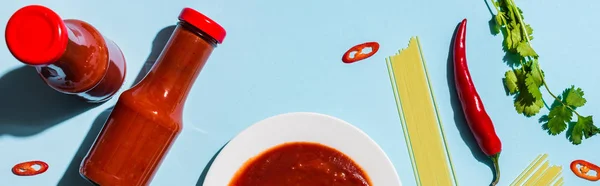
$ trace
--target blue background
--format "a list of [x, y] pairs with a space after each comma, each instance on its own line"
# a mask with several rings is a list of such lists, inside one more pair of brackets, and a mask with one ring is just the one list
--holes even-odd
[[[341, 118], [361, 128], [380, 144], [396, 166], [404, 185], [415, 185], [384, 59], [407, 46], [410, 36], [419, 36], [427, 63], [460, 185], [488, 185], [492, 178], [492, 170], [478, 159], [485, 160], [475, 146], [471, 152], [469, 145], [474, 145], [464, 125], [460, 110], [453, 109], [452, 101], [454, 95], [447, 79], [447, 58], [453, 30], [463, 18], [468, 18], [468, 57], [473, 79], [503, 142], [503, 152], [501, 156], [502, 185], [508, 185], [539, 154], [548, 152], [551, 164], [562, 165], [566, 185], [590, 185], [594, 183], [575, 177], [567, 167], [573, 159], [585, 159], [600, 165], [600, 137], [584, 140], [582, 145], [572, 146], [563, 134], [549, 137], [537, 122], [538, 117], [528, 118], [515, 113], [511, 97], [505, 95], [501, 81], [507, 67], [502, 61], [501, 36], [493, 37], [488, 30], [489, 11], [483, 0], [434, 1], [430, 0], [361, 1], [355, 0], [333, 1], [311, 0], [296, 1], [236, 0], [196, 1], [188, 0], [157, 1], [137, 0], [124, 1], [110, 0], [81, 1], [77, 0], [22, 0], [3, 2], [0, 8], [0, 24], [4, 25], [15, 10], [30, 4], [42, 4], [56, 11], [65, 19], [74, 18], [88, 21], [120, 46], [127, 59], [127, 78], [123, 90], [130, 87], [140, 72], [148, 68], [161, 50], [161, 41], [166, 39], [182, 8], [191, 7], [209, 16], [226, 28], [228, 32], [225, 42], [216, 49], [192, 89], [184, 111], [184, 129], [160, 168], [152, 185], [196, 185], [208, 162], [226, 142], [246, 127], [269, 116], [296, 111], [318, 112]], [[2, 44], [0, 50], [0, 185], [83, 185], [76, 168], [92, 143], [116, 99], [100, 105], [88, 106], [67, 96], [56, 93], [44, 85], [31, 68], [24, 68]], [[540, 61], [551, 89], [557, 94], [573, 82], [585, 91], [588, 105], [578, 109], [581, 114], [598, 114], [600, 95], [597, 51], [600, 47], [595, 18], [600, 17], [600, 1], [515, 0], [525, 13], [525, 19], [534, 29], [533, 46], [541, 56]], [[378, 41], [381, 45], [379, 52], [367, 60], [349, 65], [340, 62], [341, 55], [351, 46], [368, 41]], [[16, 177], [9, 171], [14, 164], [35, 159], [50, 163], [50, 169], [44, 174], [32, 177]]]

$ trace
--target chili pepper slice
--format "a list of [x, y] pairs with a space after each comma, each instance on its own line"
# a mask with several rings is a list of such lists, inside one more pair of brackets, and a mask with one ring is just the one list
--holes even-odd
[[[13, 174], [20, 176], [31, 176], [40, 174], [46, 172], [48, 169], [48, 164], [42, 161], [36, 161], [38, 160], [34, 161], [23, 162], [15, 165], [12, 169]], [[40, 167], [37, 170], [34, 166], [36, 165]]]
[[466, 55], [466, 30], [467, 20], [464, 18], [458, 26], [453, 42], [453, 62], [456, 91], [461, 104], [463, 113], [465, 117], [466, 122], [470, 129], [482, 152], [486, 154], [492, 161], [495, 169], [495, 178], [491, 184], [493, 186], [498, 183], [500, 176], [499, 165], [498, 161], [502, 147], [502, 144], [495, 131], [494, 124], [486, 111], [483, 103], [470, 76]]
[[[378, 51], [380, 46], [379, 43], [375, 42], [368, 42], [360, 44], [354, 46], [345, 52], [341, 60], [345, 63], [351, 63], [362, 60], [368, 58], [372, 56]], [[367, 48], [371, 48], [371, 52], [365, 53], [363, 53], [363, 50]], [[352, 56], [350, 55], [355, 54]]]
[[[570, 167], [573, 173], [577, 176], [584, 179], [591, 181], [596, 181], [600, 180], [600, 167], [584, 160], [574, 160], [570, 165]], [[592, 175], [588, 174], [590, 170], [594, 170], [596, 175]], [[578, 170], [577, 165], [581, 166]]]

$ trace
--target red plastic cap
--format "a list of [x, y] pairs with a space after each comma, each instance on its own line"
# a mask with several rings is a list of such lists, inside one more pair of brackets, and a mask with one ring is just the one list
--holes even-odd
[[5, 37], [8, 48], [14, 57], [24, 63], [31, 65], [40, 65], [52, 63], [56, 61], [62, 56], [66, 49], [68, 40], [68, 36], [66, 27], [60, 16], [48, 8], [38, 5], [29, 5], [18, 10], [12, 15], [7, 24], [5, 32]]
[[184, 21], [199, 29], [207, 34], [211, 37], [215, 39], [219, 44], [222, 43], [226, 35], [225, 29], [216, 22], [199, 12], [191, 8], [184, 8], [179, 16], [179, 20]]

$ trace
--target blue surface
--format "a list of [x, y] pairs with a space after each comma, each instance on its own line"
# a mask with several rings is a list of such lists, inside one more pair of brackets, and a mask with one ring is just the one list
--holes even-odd
[[[472, 139], [467, 133], [465, 142], [459, 132], [465, 124], [452, 107], [447, 77], [447, 59], [452, 33], [459, 21], [468, 17], [468, 55], [473, 79], [503, 142], [501, 161], [502, 179], [499, 185], [508, 185], [538, 154], [548, 153], [552, 164], [562, 165], [566, 185], [594, 185], [574, 176], [567, 167], [573, 159], [584, 159], [600, 164], [600, 136], [589, 139], [579, 146], [572, 146], [564, 136], [548, 136], [534, 118], [525, 118], [514, 111], [511, 97], [506, 97], [500, 80], [507, 68], [502, 62], [501, 37], [493, 37], [488, 30], [489, 12], [483, 0], [434, 1], [430, 0], [360, 1], [356, 0], [332, 1], [309, 0], [299, 1], [242, 1], [195, 1], [189, 0], [155, 1], [133, 0], [128, 2], [113, 0], [80, 1], [76, 0], [22, 0], [3, 2], [0, 8], [0, 24], [5, 25], [10, 15], [20, 7], [30, 4], [41, 4], [52, 8], [64, 18], [82, 19], [92, 24], [121, 47], [128, 61], [126, 88], [130, 87], [147, 61], [155, 57], [161, 48], [152, 45], [160, 30], [176, 23], [177, 16], [183, 7], [192, 7], [206, 14], [225, 27], [228, 34], [223, 44], [216, 49], [191, 91], [184, 113], [185, 127], [154, 179], [152, 185], [196, 185], [207, 163], [226, 142], [246, 127], [269, 116], [295, 111], [312, 111], [339, 117], [361, 128], [382, 146], [397, 168], [404, 185], [415, 185], [384, 59], [407, 45], [410, 36], [419, 36], [428, 66], [460, 184], [477, 186], [489, 184], [493, 174], [487, 165], [478, 161], [468, 147]], [[2, 44], [0, 48], [0, 133], [0, 185], [79, 185], [83, 183], [77, 172], [81, 158], [87, 151], [115, 99], [91, 108], [57, 93], [44, 86], [31, 69], [22, 67]], [[580, 113], [599, 114], [600, 90], [597, 85], [600, 39], [595, 32], [600, 28], [593, 20], [599, 16], [600, 1], [535, 1], [515, 0], [525, 13], [526, 20], [534, 29], [534, 47], [541, 56], [540, 61], [550, 86], [556, 93], [573, 83], [585, 89], [588, 105], [580, 109]], [[370, 59], [349, 65], [340, 62], [341, 55], [351, 46], [368, 41], [378, 41], [381, 45], [379, 52]], [[45, 160], [51, 168], [44, 174], [33, 177], [16, 177], [9, 170], [14, 164], [33, 159]]]

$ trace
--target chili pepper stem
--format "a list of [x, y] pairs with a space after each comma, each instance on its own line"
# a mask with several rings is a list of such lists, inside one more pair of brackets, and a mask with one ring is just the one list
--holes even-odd
[[493, 163], [494, 168], [495, 172], [495, 177], [492, 183], [491, 182], [491, 186], [494, 186], [498, 184], [500, 177], [499, 160], [500, 153], [498, 153], [491, 156], [489, 156]]

